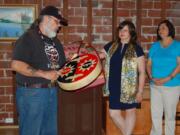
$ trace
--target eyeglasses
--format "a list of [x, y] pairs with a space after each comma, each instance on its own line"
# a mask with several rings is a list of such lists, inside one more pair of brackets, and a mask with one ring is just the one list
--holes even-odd
[[57, 24], [55, 25], [60, 25], [60, 20], [59, 20], [56, 18], [52, 16], [49, 16], [49, 18], [50, 18]]

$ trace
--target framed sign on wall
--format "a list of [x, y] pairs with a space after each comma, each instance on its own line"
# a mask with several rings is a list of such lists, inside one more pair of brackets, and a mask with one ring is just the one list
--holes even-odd
[[36, 4], [26, 5], [14, 5], [10, 4], [8, 5], [0, 5], [0, 41], [16, 40], [19, 37], [27, 30], [34, 21], [36, 19], [37, 15], [37, 6]]

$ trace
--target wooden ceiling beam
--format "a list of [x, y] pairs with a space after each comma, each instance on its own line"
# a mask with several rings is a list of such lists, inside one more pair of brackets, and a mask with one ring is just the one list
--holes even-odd
[[112, 40], [115, 40], [115, 37], [117, 25], [117, 2], [118, 4], [117, 0], [113, 0], [112, 11]]
[[141, 33], [142, 19], [142, 0], [136, 0], [137, 5], [136, 10], [137, 17], [136, 18], [136, 26], [137, 36], [140, 43], [141, 40]]
[[88, 0], [87, 9], [87, 39], [88, 41], [87, 40], [88, 44], [92, 44], [92, 0]]
[[[68, 18], [68, 0], [63, 0], [63, 15], [67, 20]], [[63, 36], [64, 44], [68, 44], [68, 28], [67, 27], [63, 27]]]

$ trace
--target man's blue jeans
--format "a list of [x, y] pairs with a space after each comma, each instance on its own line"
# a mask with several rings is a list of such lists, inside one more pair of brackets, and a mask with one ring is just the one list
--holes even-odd
[[19, 119], [20, 135], [57, 135], [57, 92], [58, 88], [35, 88], [33, 89], [31, 88], [17, 87], [16, 96], [17, 107], [19, 115]]

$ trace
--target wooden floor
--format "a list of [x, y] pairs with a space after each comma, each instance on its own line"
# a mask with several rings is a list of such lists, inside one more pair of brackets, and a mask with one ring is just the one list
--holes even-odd
[[0, 135], [19, 135], [18, 132], [19, 134], [18, 129], [17, 127], [11, 127], [3, 128], [5, 127], [0, 127]]
[[[19, 135], [18, 132], [19, 134], [18, 129], [17, 127], [12, 127], [14, 128], [10, 127], [12, 128], [8, 127], [10, 128], [4, 128], [0, 127], [0, 135]], [[103, 133], [102, 131], [102, 135], [105, 135], [104, 131]]]
[[[16, 127], [11, 127], [3, 128], [5, 127], [0, 127], [0, 135], [19, 135], [18, 128]], [[102, 135], [106, 135], [105, 134], [102, 130]]]

